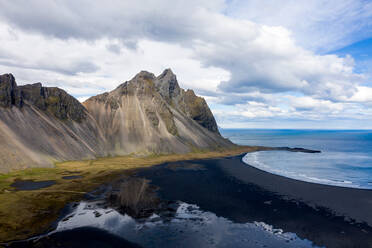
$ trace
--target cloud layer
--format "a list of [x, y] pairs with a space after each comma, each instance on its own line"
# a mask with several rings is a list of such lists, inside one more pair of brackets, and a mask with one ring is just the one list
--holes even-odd
[[[360, 31], [354, 24], [359, 22], [359, 28], [369, 27], [372, 14], [372, 5], [360, 1], [337, 3], [333, 1], [335, 8], [327, 8], [325, 1], [313, 1], [309, 9], [324, 5], [327, 11], [307, 16], [300, 4], [289, 0], [283, 3], [282, 9], [276, 13], [274, 7], [280, 9], [274, 2], [264, 13], [259, 1], [187, 1], [120, 1], [112, 0], [93, 4], [89, 1], [12, 1], [0, 0], [0, 71], [14, 73], [21, 83], [41, 81], [62, 87], [81, 99], [93, 94], [113, 89], [117, 85], [142, 69], [160, 73], [164, 68], [171, 67], [176, 72], [183, 87], [192, 88], [206, 97], [222, 126], [233, 120], [243, 124], [253, 121], [282, 120], [325, 121], [329, 119], [350, 120], [355, 119], [372, 120], [370, 110], [372, 89], [366, 86], [366, 76], [355, 72], [355, 62], [352, 57], [318, 53], [320, 44], [333, 49], [329, 44], [333, 42], [338, 45], [368, 34], [358, 35]], [[326, 29], [316, 27], [328, 20], [331, 24], [336, 17], [338, 23]], [[342, 36], [339, 26], [352, 28]], [[316, 40], [327, 31], [329, 35], [325, 41]], [[283, 20], [283, 13], [288, 13], [288, 7], [294, 13]], [[320, 31], [308, 34], [297, 30]], [[300, 14], [305, 21], [299, 19]], [[311, 39], [304, 42], [305, 37]]]

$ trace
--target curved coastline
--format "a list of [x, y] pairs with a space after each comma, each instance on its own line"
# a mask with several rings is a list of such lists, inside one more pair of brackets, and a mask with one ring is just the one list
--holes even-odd
[[145, 168], [141, 167], [135, 169], [135, 176], [149, 178], [155, 186], [159, 186], [160, 196], [171, 200], [181, 200], [200, 206], [203, 210], [213, 212], [218, 216], [222, 216], [236, 223], [244, 223], [257, 221], [267, 223], [288, 232], [296, 233], [300, 237], [313, 241], [318, 245], [325, 245], [329, 247], [372, 247], [372, 221], [372, 213], [368, 213], [372, 206], [372, 190], [346, 188], [309, 183], [287, 178], [269, 173], [247, 165], [240, 160], [246, 153], [239, 155], [217, 158], [172, 161]]
[[[367, 189], [372, 190], [372, 183], [368, 181], [368, 182], [359, 179], [352, 174], [342, 176], [339, 178], [335, 178], [333, 174], [325, 168], [320, 167], [317, 171], [321, 172], [322, 174], [315, 174], [309, 169], [314, 169], [313, 165], [307, 165], [307, 160], [315, 159], [320, 165], [324, 158], [325, 157], [308, 157], [307, 154], [304, 158], [300, 157], [284, 156], [284, 157], [277, 155], [280, 153], [273, 153], [265, 151], [259, 151], [255, 152], [250, 152], [242, 157], [242, 161], [247, 165], [272, 174], [296, 180], [313, 183], [341, 187], [363, 189]], [[285, 161], [277, 161], [283, 159]], [[337, 164], [337, 160], [333, 163]], [[265, 159], [269, 158], [269, 160]]]
[[[222, 216], [226, 213], [226, 208], [230, 208], [231, 215], [227, 214], [226, 217], [241, 222], [239, 218], [244, 218], [242, 222], [259, 220], [255, 214], [249, 216], [250, 211], [259, 212], [263, 206], [267, 207], [267, 203], [257, 204], [251, 201], [251, 205], [240, 205], [240, 200], [231, 202], [220, 212], [213, 208], [209, 209], [210, 203], [203, 205], [198, 202], [200, 198], [208, 198], [212, 194], [221, 192], [225, 193], [226, 178], [231, 177], [237, 179], [249, 188], [247, 197], [257, 197], [257, 192], [268, 191], [263, 195], [270, 200], [272, 193], [279, 195], [285, 199], [294, 199], [300, 202], [304, 202], [314, 208], [319, 206], [344, 215], [348, 218], [367, 223], [371, 229], [366, 228], [372, 233], [372, 213], [368, 214], [368, 209], [372, 209], [372, 202], [367, 201], [372, 198], [372, 190], [343, 189], [339, 187], [321, 185], [294, 180], [271, 174], [246, 165], [241, 160], [245, 153], [260, 150], [279, 150], [274, 147], [241, 147], [233, 152], [200, 154], [188, 159], [180, 156], [174, 157], [154, 158], [152, 162], [138, 158], [138, 165], [127, 168], [120, 166], [112, 168], [111, 174], [106, 178], [100, 178], [101, 183], [107, 182], [120, 173], [131, 174], [132, 169], [143, 171], [156, 170], [168, 164], [177, 165], [170, 170], [174, 173], [181, 173], [182, 178], [172, 175], [166, 179], [165, 185], [158, 185], [165, 190], [172, 191], [177, 199], [200, 205], [203, 209], [208, 210]], [[188, 164], [194, 169], [193, 165], [198, 164], [205, 166], [208, 170], [191, 170], [201, 180], [197, 180], [193, 177], [186, 181], [183, 177], [184, 173], [189, 174], [190, 170], [178, 170], [178, 164], [182, 167]], [[94, 168], [99, 172], [101, 167], [92, 166], [90, 161], [86, 161], [83, 166], [81, 162], [69, 162], [64, 165], [69, 172], [76, 163], [80, 170], [87, 172]], [[74, 181], [74, 187], [80, 187], [97, 177], [93, 174], [90, 178], [86, 177]], [[106, 158], [107, 162], [120, 161], [120, 165], [130, 158]], [[240, 190], [241, 183], [230, 184], [232, 191]], [[228, 201], [225, 196], [220, 196], [218, 208]], [[266, 219], [266, 223], [273, 224], [270, 215], [266, 218], [265, 213], [260, 216]], [[289, 220], [298, 218], [288, 212], [286, 218]], [[239, 208], [238, 211], [242, 211], [236, 220], [235, 207]], [[207, 179], [211, 181], [206, 184], [205, 190], [203, 185]], [[296, 228], [287, 230], [297, 233]], [[345, 199], [353, 201], [344, 204]], [[181, 188], [174, 187], [174, 184], [179, 184]], [[192, 200], [195, 194], [197, 196], [196, 201]], [[66, 183], [65, 179], [58, 183]], [[364, 207], [357, 206], [365, 203]], [[328, 193], [332, 194], [332, 197], [328, 197]], [[358, 199], [352, 200], [354, 195]], [[74, 199], [81, 199], [81, 197], [74, 197]], [[60, 187], [58, 184], [51, 187]], [[270, 206], [274, 211], [276, 207]], [[13, 195], [10, 191], [6, 194]], [[104, 160], [98, 160], [101, 164]], [[190, 181], [194, 184], [190, 187]], [[66, 199], [66, 203], [72, 202]], [[34, 230], [38, 233], [43, 231]], [[278, 148], [282, 149], [292, 149], [290, 148]], [[59, 165], [60, 169], [65, 168]], [[219, 177], [214, 177], [215, 173]], [[283, 204], [278, 207], [283, 208]], [[259, 195], [258, 199], [263, 198]], [[307, 238], [304, 234], [302, 237]]]
[[[261, 187], [269, 191], [274, 192], [288, 199], [304, 201], [309, 205], [315, 207], [323, 207], [329, 209], [338, 215], [341, 215], [361, 223], [365, 222], [372, 227], [372, 189], [363, 189], [321, 184], [312, 182], [308, 182], [270, 173], [245, 163], [241, 159], [246, 155], [240, 155], [232, 158], [233, 162], [223, 163], [217, 164], [227, 172], [238, 179], [246, 183], [252, 183]], [[245, 166], [239, 166], [243, 164]]]
[[[49, 230], [66, 204], [83, 199], [84, 195], [105, 183], [109, 183], [114, 179], [130, 173], [135, 169], [152, 166], [166, 162], [213, 158], [220, 158], [263, 149], [274, 149], [260, 146], [235, 146], [234, 148], [221, 150], [199, 150], [191, 153], [183, 154], [155, 154], [143, 157], [134, 155], [111, 157], [104, 157], [91, 160], [69, 161], [58, 163], [52, 168], [30, 168], [22, 170], [18, 170], [4, 174], [0, 174], [0, 245], [4, 242], [26, 239]], [[56, 184], [50, 186], [39, 190], [18, 191], [10, 185], [17, 180], [32, 180], [37, 181], [56, 180]], [[76, 174], [83, 176], [72, 180], [63, 179], [64, 176], [77, 175]], [[49, 209], [46, 211], [41, 211], [41, 209]]]
[[[234, 222], [242, 223], [260, 221], [289, 232], [296, 233], [299, 237], [313, 241], [317, 245], [329, 247], [372, 247], [372, 200], [372, 190], [338, 187], [305, 182], [276, 175], [246, 165], [241, 160], [245, 154], [217, 159], [198, 160], [167, 163], [142, 170], [136, 175], [149, 179], [152, 183], [160, 188], [159, 193], [165, 199], [186, 201], [191, 204], [195, 204], [205, 211], [213, 212], [218, 216], [222, 216]], [[205, 170], [171, 170], [170, 167], [179, 166], [188, 167], [191, 163], [203, 166]]]

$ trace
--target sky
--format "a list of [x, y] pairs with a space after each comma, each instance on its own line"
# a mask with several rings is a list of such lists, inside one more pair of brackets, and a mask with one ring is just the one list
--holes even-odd
[[112, 90], [144, 69], [158, 75], [166, 68], [172, 68], [182, 88], [191, 89], [206, 99], [221, 128], [302, 128], [325, 129], [372, 129], [372, 1], [360, 0], [195, 0], [143, 0], [139, 1], [113, 0], [100, 1], [76, 0], [0, 0], [0, 74], [12, 73], [19, 84], [42, 82], [46, 86], [58, 86], [82, 101], [93, 95]]

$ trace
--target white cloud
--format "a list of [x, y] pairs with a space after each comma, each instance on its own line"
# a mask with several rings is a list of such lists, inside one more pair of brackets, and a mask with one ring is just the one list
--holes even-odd
[[[296, 45], [289, 31], [281, 27], [274, 27], [264, 26], [243, 20], [236, 20], [215, 13], [206, 20], [205, 26], [213, 26], [213, 30], [201, 36], [203, 39], [193, 43], [197, 57], [207, 66], [212, 65], [225, 69], [231, 73], [231, 79], [219, 85], [222, 91], [235, 92], [244, 92], [258, 90], [265, 92], [273, 92], [296, 91], [323, 98], [337, 99], [351, 96], [355, 91], [355, 84], [363, 81], [364, 76], [353, 73], [353, 60], [349, 57], [342, 58], [335, 55], [317, 55]], [[203, 17], [208, 16], [204, 12]]]
[[[177, 44], [146, 40], [138, 40], [137, 49], [134, 50], [126, 47], [120, 47], [120, 53], [108, 51], [108, 47], [119, 42], [114, 39], [102, 39], [94, 41], [86, 41], [74, 39], [63, 40], [56, 38], [45, 37], [39, 34], [25, 32], [18, 30], [13, 30], [10, 34], [8, 25], [0, 24], [0, 41], [2, 45], [0, 49], [0, 72], [5, 73], [10, 72], [14, 74], [19, 84], [32, 83], [40, 81], [49, 86], [58, 86], [77, 96], [89, 96], [113, 89], [142, 70], [147, 70], [159, 74], [171, 65], [173, 70], [177, 75], [182, 87], [195, 89], [201, 91], [215, 91], [220, 81], [229, 79], [229, 73], [223, 69], [210, 67], [206, 68], [201, 65], [200, 61], [194, 59], [192, 50], [183, 47]], [[85, 65], [92, 65], [94, 70], [90, 70]]]
[[357, 86], [357, 90], [355, 94], [347, 100], [354, 102], [360, 102], [370, 104], [372, 104], [372, 88], [363, 86]]
[[299, 44], [307, 49], [324, 52], [331, 51], [342, 47], [354, 42], [370, 37], [372, 33], [372, 2], [364, 0], [297, 0], [283, 0], [279, 1], [275, 0], [231, 0], [226, 12], [236, 18], [243, 18], [249, 19], [255, 22], [272, 26], [279, 25], [287, 28], [293, 31], [295, 37]]
[[88, 0], [82, 0], [78, 1], [72, 0], [60, 1], [38, 0], [31, 1], [25, 0], [14, 1], [0, 0], [0, 18], [9, 23], [24, 30], [41, 33], [50, 36], [64, 39], [73, 38], [84, 39], [117, 38], [129, 43], [147, 37], [157, 40], [176, 40], [180, 41], [191, 34], [195, 33], [198, 28], [197, 24], [193, 22], [193, 17], [192, 13], [204, 8], [209, 11], [221, 11], [225, 5], [223, 0], [191, 0], [186, 2], [182, 0], [164, 1], [149, 0], [137, 1], [126, 1], [118, 0], [98, 1], [93, 4]]
[[[372, 89], [364, 86], [366, 75], [354, 73], [354, 60], [351, 56], [321, 55], [316, 52], [320, 45], [328, 45], [332, 40], [339, 44], [345, 42], [345, 36], [341, 35], [340, 28], [344, 25], [352, 26], [362, 15], [364, 28], [369, 25], [370, 4], [363, 6], [347, 1], [340, 3], [333, 1], [334, 7], [331, 11], [323, 0], [305, 4], [313, 10], [323, 4], [328, 7], [314, 15], [305, 12], [305, 8], [289, 0], [280, 8], [272, 2], [272, 9], [257, 8], [244, 14], [234, 10], [235, 3], [243, 9], [254, 6], [259, 7], [261, 3], [252, 0], [247, 3], [217, 1], [152, 1], [140, 2], [112, 0], [93, 4], [89, 1], [10, 1], [0, 0], [0, 71], [14, 73], [19, 83], [31, 83], [38, 81], [63, 88], [80, 99], [112, 89], [141, 70], [147, 70], [159, 74], [164, 69], [170, 67], [177, 75], [182, 87], [195, 89], [198, 93], [206, 96], [221, 123], [226, 123], [227, 117], [240, 122], [275, 119], [318, 120], [329, 118], [359, 118], [372, 119], [372, 112], [365, 109], [371, 102]], [[336, 24], [326, 28], [327, 15], [332, 13], [328, 21], [337, 20]], [[356, 27], [351, 30], [348, 34], [359, 31]], [[312, 30], [319, 28], [320, 32], [312, 34]], [[322, 36], [331, 38], [324, 40], [317, 40]], [[299, 30], [307, 31], [307, 35], [303, 35]], [[310, 37], [308, 43], [304, 42], [305, 37]], [[340, 15], [345, 19], [339, 20]]]
[[315, 112], [319, 114], [324, 113], [328, 115], [332, 113], [338, 113], [344, 110], [344, 104], [339, 102], [335, 103], [328, 100], [321, 100], [312, 98], [307, 96], [301, 97], [299, 97], [287, 96], [290, 102], [290, 106], [294, 108], [295, 110], [300, 111], [311, 111]]

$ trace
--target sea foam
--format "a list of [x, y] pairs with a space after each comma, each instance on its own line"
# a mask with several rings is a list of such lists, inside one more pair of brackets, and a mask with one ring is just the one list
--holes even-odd
[[[356, 182], [346, 179], [347, 175], [341, 173], [338, 175], [333, 172], [332, 177], [340, 177], [331, 179], [327, 177], [326, 168], [322, 167], [320, 163], [312, 168], [306, 164], [309, 159], [314, 164], [316, 164], [314, 157], [320, 156], [316, 154], [295, 153], [286, 151], [260, 151], [258, 152], [247, 153], [242, 159], [243, 162], [258, 169], [277, 175], [307, 182], [336, 186], [356, 188], [369, 188], [368, 184], [363, 186]], [[327, 159], [335, 159], [331, 156], [336, 156], [332, 154]], [[320, 161], [323, 158], [319, 158]], [[305, 158], [300, 158], [302, 156]], [[292, 165], [296, 164], [296, 166]]]

